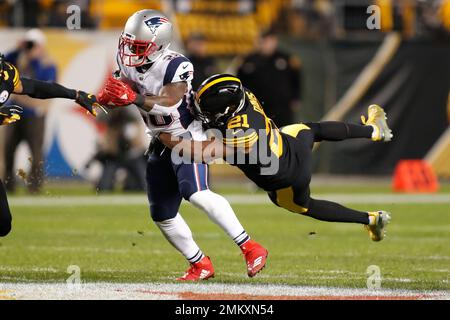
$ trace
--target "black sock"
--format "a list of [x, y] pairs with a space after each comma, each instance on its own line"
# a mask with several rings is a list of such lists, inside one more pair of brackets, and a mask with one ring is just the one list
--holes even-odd
[[337, 222], [347, 222], [365, 224], [369, 224], [369, 216], [367, 212], [362, 212], [347, 208], [339, 204], [330, 201], [310, 199], [308, 207], [308, 211], [304, 214], [311, 217], [322, 221]]
[[11, 230], [11, 223], [12, 219], [7, 200], [7, 197], [5, 189], [3, 184], [1, 180], [0, 181], [0, 237], [6, 236]]
[[311, 123], [306, 123], [304, 124], [310, 127], [314, 134], [316, 142], [324, 140], [333, 141], [339, 141], [347, 139], [358, 138], [372, 138], [373, 127], [369, 126], [332, 121], [323, 121], [325, 122]]

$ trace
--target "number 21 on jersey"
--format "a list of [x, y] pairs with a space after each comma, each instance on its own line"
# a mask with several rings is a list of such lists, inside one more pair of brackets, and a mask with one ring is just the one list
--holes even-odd
[[240, 127], [243, 128], [249, 128], [248, 119], [247, 113], [242, 115], [238, 115], [230, 119], [227, 126], [227, 129], [232, 129]]

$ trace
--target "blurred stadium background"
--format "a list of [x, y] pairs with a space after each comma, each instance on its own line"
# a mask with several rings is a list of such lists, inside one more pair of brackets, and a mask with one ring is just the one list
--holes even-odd
[[[441, 179], [450, 178], [450, 145], [449, 134], [445, 134], [449, 121], [450, 53], [450, 4], [448, 0], [428, 1], [393, 1], [259, 0], [221, 1], [217, 0], [141, 1], [112, 0], [108, 1], [42, 1], [0, 1], [0, 50], [5, 53], [15, 48], [27, 29], [38, 27], [43, 29], [47, 37], [47, 51], [58, 67], [58, 80], [66, 85], [97, 93], [109, 73], [115, 68], [115, 50], [120, 31], [129, 15], [141, 8], [153, 8], [165, 11], [175, 23], [178, 37], [173, 46], [190, 55], [186, 43], [197, 36], [204, 42], [202, 49], [214, 71], [236, 73], [252, 66], [242, 65], [246, 56], [259, 51], [259, 34], [269, 31], [278, 34], [280, 50], [287, 55], [289, 67], [299, 74], [294, 88], [280, 88], [276, 80], [270, 82], [262, 75], [260, 88], [268, 87], [272, 97], [281, 95], [286, 91], [299, 91], [291, 97], [279, 97], [280, 105], [271, 108], [294, 109], [289, 115], [291, 122], [320, 120], [325, 118], [358, 121], [370, 103], [381, 104], [387, 111], [396, 138], [390, 144], [374, 146], [365, 141], [323, 145], [317, 151], [315, 171], [319, 173], [354, 175], [392, 175], [398, 162], [403, 159], [427, 159]], [[99, 169], [95, 164], [86, 170], [86, 165], [97, 152], [103, 136], [108, 135], [108, 122], [89, 119], [80, 113], [66, 111], [73, 106], [66, 101], [52, 101], [47, 114], [44, 149], [45, 160], [44, 169], [47, 180], [57, 178], [98, 180]], [[65, 12], [70, 4], [79, 5], [81, 13], [81, 30], [68, 30], [66, 24], [70, 13]], [[367, 8], [373, 4], [378, 5], [381, 11], [381, 30], [368, 30], [366, 24], [368, 17]], [[16, 169], [29, 170], [27, 147], [22, 143], [16, 157]], [[248, 75], [249, 80], [267, 73], [267, 78], [276, 77], [276, 72], [286, 68], [280, 59], [280, 70], [272, 68]], [[214, 175], [225, 173], [226, 177], [238, 175], [235, 170], [221, 166]], [[144, 150], [147, 142], [144, 136], [133, 144]], [[252, 79], [248, 86], [259, 86]], [[275, 115], [275, 121], [287, 122]], [[127, 130], [132, 136], [137, 130]], [[277, 101], [277, 96], [268, 102]]]
[[[422, 279], [411, 286], [420, 289], [449, 289], [448, 251], [449, 223], [448, 201], [450, 169], [450, 0], [160, 0], [81, 0], [77, 1], [29, 0], [2, 0], [0, 4], [0, 52], [7, 53], [15, 48], [30, 28], [40, 28], [46, 36], [46, 51], [58, 69], [58, 81], [68, 86], [97, 94], [110, 73], [115, 69], [115, 55], [121, 28], [132, 13], [145, 7], [164, 11], [176, 25], [176, 39], [172, 46], [192, 57], [199, 75], [215, 72], [226, 72], [247, 76], [249, 88], [261, 92], [263, 102], [280, 101], [271, 111], [277, 123], [326, 119], [358, 122], [370, 103], [380, 104], [387, 112], [394, 137], [392, 143], [375, 145], [365, 141], [357, 141], [322, 144], [316, 151], [312, 192], [329, 193], [363, 194], [361, 198], [343, 201], [367, 207], [372, 203], [384, 203], [369, 194], [389, 195], [395, 172], [399, 190], [437, 192], [436, 176], [440, 184], [438, 204], [431, 198], [421, 199], [422, 206], [415, 206], [414, 195], [398, 203], [393, 197], [382, 206], [397, 212], [397, 237], [385, 251], [369, 249], [358, 237], [348, 237], [351, 227], [321, 227], [323, 232], [339, 230], [334, 247], [326, 236], [309, 247], [295, 247], [298, 231], [291, 225], [296, 218], [278, 213], [264, 213], [279, 210], [261, 203], [251, 208], [237, 204], [237, 213], [254, 233], [269, 242], [274, 250], [274, 266], [262, 280], [294, 284], [355, 285], [350, 275], [344, 274], [345, 281], [331, 271], [329, 278], [310, 277], [314, 271], [275, 269], [276, 261], [286, 261], [275, 231], [270, 228], [271, 223], [281, 223], [292, 252], [302, 249], [304, 261], [314, 261], [314, 252], [323, 252], [331, 246], [336, 255], [324, 255], [324, 260], [309, 268], [338, 268], [363, 273], [343, 248], [355, 246], [358, 258], [366, 266], [378, 259], [378, 264], [391, 263], [391, 287], [407, 287], [412, 284], [401, 277]], [[130, 198], [129, 219], [123, 216], [120, 206], [114, 208], [103, 201], [104, 209], [90, 202], [79, 208], [70, 202], [57, 202], [52, 210], [41, 210], [37, 200], [20, 200], [31, 164], [28, 147], [22, 142], [16, 154], [14, 171], [19, 181], [18, 197], [11, 197], [16, 231], [4, 246], [2, 279], [55, 279], [54, 271], [45, 269], [50, 264], [64, 277], [66, 264], [89, 257], [88, 278], [92, 280], [165, 281], [166, 271], [146, 256], [147, 246], [127, 261], [111, 248], [124, 249], [123, 241], [133, 241], [133, 251], [140, 238], [135, 233], [138, 228], [150, 228], [144, 197], [138, 207], [136, 198]], [[138, 182], [127, 188], [127, 172], [124, 168], [112, 171], [117, 187], [98, 186], [106, 162], [118, 160], [123, 152], [142, 159], [148, 143], [143, 125], [134, 114], [101, 116], [95, 119], [86, 115], [70, 101], [53, 100], [46, 112], [43, 170], [45, 174], [43, 196], [78, 195], [94, 194], [103, 190], [141, 190]], [[234, 194], [258, 193], [238, 171], [227, 165], [215, 165], [211, 178], [219, 192]], [[163, 241], [156, 230], [151, 230], [152, 241], [169, 253], [171, 276], [184, 268], [183, 262]], [[183, 209], [200, 239], [218, 231], [207, 225], [206, 218], [194, 216], [192, 209]], [[69, 248], [63, 253], [63, 243], [50, 235], [57, 229], [82, 246], [99, 246], [94, 250]], [[69, 30], [67, 7], [74, 4], [81, 9], [81, 29]], [[367, 9], [372, 5], [378, 6], [381, 19], [379, 29], [369, 30], [366, 23], [372, 15]], [[240, 270], [242, 261], [235, 262], [222, 249], [217, 251], [233, 270]], [[272, 36], [278, 39], [278, 53], [264, 54], [270, 43], [262, 40]], [[414, 260], [395, 260], [409, 249], [415, 240]], [[305, 233], [316, 228], [314, 222], [304, 219], [300, 230]], [[204, 246], [211, 251], [226, 240], [215, 238]], [[0, 159], [4, 158], [4, 129], [0, 127]], [[115, 270], [117, 277], [105, 271], [96, 274], [97, 265]], [[42, 261], [31, 257], [35, 250], [44, 250]], [[422, 269], [412, 269], [405, 275], [402, 268], [422, 264]], [[401, 160], [421, 160], [417, 163], [398, 166]], [[219, 279], [232, 283], [236, 278], [229, 274]], [[26, 247], [31, 238], [42, 247]], [[282, 272], [296, 272], [292, 279], [284, 277]], [[251, 218], [255, 212], [262, 212], [261, 220]], [[4, 171], [4, 160], [0, 164], [0, 173]], [[51, 247], [54, 240], [61, 250]], [[99, 235], [99, 229], [106, 232], [104, 238]], [[147, 270], [158, 270], [149, 276]], [[61, 212], [61, 220], [54, 219]], [[419, 230], [421, 225], [429, 229]]]

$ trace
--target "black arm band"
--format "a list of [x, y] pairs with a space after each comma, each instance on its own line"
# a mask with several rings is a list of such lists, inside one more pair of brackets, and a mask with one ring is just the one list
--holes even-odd
[[77, 91], [73, 89], [69, 89], [59, 84], [52, 82], [46, 82], [33, 79], [25, 78], [21, 78], [23, 89], [22, 93], [29, 96], [33, 98], [43, 99], [56, 98], [65, 98], [75, 100], [77, 97]]
[[135, 105], [141, 108], [144, 106], [145, 102], [145, 96], [143, 95], [138, 94], [137, 93], [136, 98], [134, 102]]

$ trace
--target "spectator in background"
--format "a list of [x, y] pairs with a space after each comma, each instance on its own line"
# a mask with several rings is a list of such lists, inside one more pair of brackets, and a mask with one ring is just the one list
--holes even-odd
[[192, 84], [193, 90], [196, 90], [203, 81], [210, 76], [218, 72], [216, 67], [215, 60], [213, 57], [207, 55], [206, 50], [206, 39], [203, 35], [198, 33], [193, 33], [188, 39], [186, 44], [187, 54], [188, 59], [191, 61], [194, 67], [194, 78]]
[[[106, 131], [99, 144], [97, 153], [93, 158], [85, 167], [89, 167], [93, 161], [99, 161], [103, 168], [101, 175], [96, 187], [98, 191], [113, 191], [117, 183], [117, 173], [121, 168], [126, 172], [126, 176], [123, 187], [123, 191], [141, 191], [146, 189], [146, 183], [145, 179], [146, 165], [144, 154], [143, 142], [141, 140], [141, 129], [139, 126], [140, 121], [129, 111], [131, 109], [119, 108], [103, 119], [106, 126]], [[101, 116], [98, 120], [102, 121]]]
[[[6, 187], [9, 192], [15, 192], [15, 186], [14, 159], [17, 147], [22, 141], [26, 141], [29, 146], [31, 153], [31, 171], [28, 177], [27, 185], [30, 192], [34, 193], [39, 192], [43, 181], [43, 144], [45, 124], [45, 117], [49, 104], [48, 100], [36, 100], [26, 96], [16, 95], [11, 100], [11, 104], [16, 104], [22, 106], [24, 110], [21, 121], [11, 125], [6, 128], [5, 137], [5, 151]], [[9, 53], [5, 56], [5, 60], [17, 66], [20, 71], [22, 76], [44, 81], [56, 81], [57, 75], [57, 67], [48, 56], [45, 49], [46, 42], [46, 38], [42, 31], [38, 29], [31, 29], [25, 34], [25, 38], [20, 44], [17, 49]]]
[[257, 52], [246, 57], [238, 71], [238, 77], [242, 80], [243, 84], [255, 93], [260, 99], [266, 113], [269, 118], [273, 119], [276, 125], [280, 127], [295, 122], [294, 112], [299, 109], [301, 94], [301, 74], [300, 63], [297, 58], [291, 57], [278, 49], [278, 37], [274, 32], [269, 31], [261, 35], [258, 47]]

